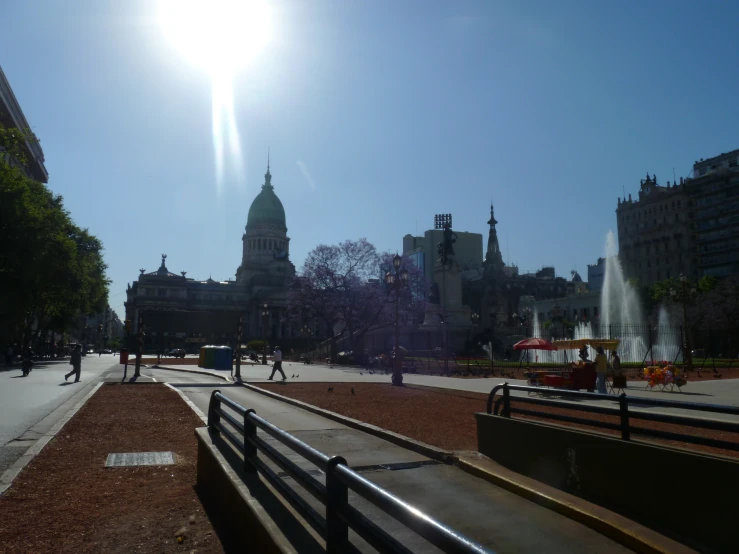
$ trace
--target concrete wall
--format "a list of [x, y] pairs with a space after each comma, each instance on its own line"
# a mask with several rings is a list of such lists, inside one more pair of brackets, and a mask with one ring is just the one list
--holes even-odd
[[579, 431], [553, 424], [542, 424], [478, 413], [476, 417], [478, 429], [478, 448], [481, 453], [515, 471], [584, 498], [620, 513], [703, 552], [735, 552], [739, 542], [734, 527], [739, 519], [739, 506], [736, 493], [739, 482], [739, 462], [731, 459], [699, 454], [678, 449], [622, 440], [591, 432]]
[[243, 460], [228, 443], [217, 435], [212, 435], [206, 427], [195, 430], [198, 441], [197, 492], [227, 552], [242, 552], [262, 554], [326, 553], [322, 545], [291, 508], [287, 507], [270, 487], [256, 473], [248, 473], [243, 470]]

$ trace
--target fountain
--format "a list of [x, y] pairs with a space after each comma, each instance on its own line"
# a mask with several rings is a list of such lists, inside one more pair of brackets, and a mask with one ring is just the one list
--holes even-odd
[[671, 363], [675, 361], [682, 361], [682, 353], [680, 350], [680, 341], [681, 337], [676, 332], [676, 327], [670, 324], [670, 316], [664, 306], [660, 306], [659, 310], [655, 344], [653, 345], [654, 359], [659, 361], [665, 360]]
[[[606, 268], [601, 295], [601, 313], [598, 322], [580, 321], [575, 327], [570, 338], [577, 339], [618, 339], [620, 343], [617, 349], [621, 362], [643, 362], [645, 358], [657, 360], [680, 361], [679, 352], [680, 338], [675, 326], [670, 325], [669, 315], [664, 308], [660, 309], [655, 339], [650, 356], [648, 357], [650, 329], [643, 312], [637, 289], [625, 279], [622, 267], [618, 258], [616, 242], [613, 232], [609, 231], [606, 237], [605, 253], [606, 259]], [[530, 354], [530, 360], [548, 363], [561, 363], [578, 360], [578, 350], [567, 351], [539, 351]], [[552, 333], [541, 329], [537, 311], [534, 311], [532, 330], [532, 336], [552, 340]], [[594, 360], [595, 352], [589, 347], [589, 358]]]

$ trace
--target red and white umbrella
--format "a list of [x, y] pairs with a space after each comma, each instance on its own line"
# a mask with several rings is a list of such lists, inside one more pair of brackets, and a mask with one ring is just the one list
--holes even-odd
[[538, 338], [529, 338], [518, 342], [513, 346], [514, 350], [531, 350], [529, 349], [538, 350], [554, 351], [558, 349], [550, 342], [544, 339]]

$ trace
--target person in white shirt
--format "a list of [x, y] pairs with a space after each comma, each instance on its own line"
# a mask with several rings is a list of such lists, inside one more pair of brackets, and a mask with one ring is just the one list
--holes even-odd
[[276, 346], [273, 355], [273, 369], [271, 374], [268, 380], [273, 380], [274, 375], [276, 371], [279, 371], [282, 376], [282, 380], [285, 381], [286, 377], [282, 369], [282, 355], [281, 351], [278, 346]]

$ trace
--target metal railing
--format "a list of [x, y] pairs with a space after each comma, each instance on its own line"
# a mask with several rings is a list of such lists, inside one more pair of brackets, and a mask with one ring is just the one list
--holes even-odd
[[[345, 459], [340, 456], [328, 456], [257, 415], [253, 409], [247, 409], [217, 391], [212, 392], [208, 413], [208, 426], [211, 432], [221, 434], [243, 454], [245, 472], [259, 472], [287, 500], [326, 541], [326, 550], [330, 553], [360, 552], [349, 541], [349, 527], [380, 553], [407, 553], [413, 552], [374, 523], [348, 502], [349, 489], [376, 506], [444, 552], [465, 554], [493, 552], [431, 518], [349, 468]], [[257, 429], [262, 430], [320, 469], [325, 475], [325, 485], [258, 436]], [[291, 487], [259, 456], [260, 451], [326, 507], [325, 518]], [[239, 419], [224, 409], [224, 405], [237, 414]]]
[[[703, 412], [727, 414], [739, 416], [739, 407], [711, 404], [654, 399], [638, 397], [629, 397], [623, 393], [617, 397], [607, 395], [561, 389], [503, 384], [494, 387], [490, 392], [487, 403], [487, 413], [510, 418], [513, 413], [619, 431], [623, 440], [631, 440], [632, 433], [668, 440], [672, 440], [730, 450], [739, 451], [739, 441], [734, 442], [631, 425], [631, 420], [643, 420], [720, 431], [739, 433], [739, 422], [724, 421], [680, 415], [632, 410], [629, 406], [677, 408]], [[619, 418], [619, 423], [606, 422], [556, 413], [533, 410], [511, 406], [511, 391], [532, 392], [545, 395], [587, 401], [607, 402], [617, 400], [619, 407], [604, 407], [526, 396], [514, 396], [515, 403], [530, 404], [613, 416]], [[494, 396], [501, 391], [502, 395], [496, 401]]]

